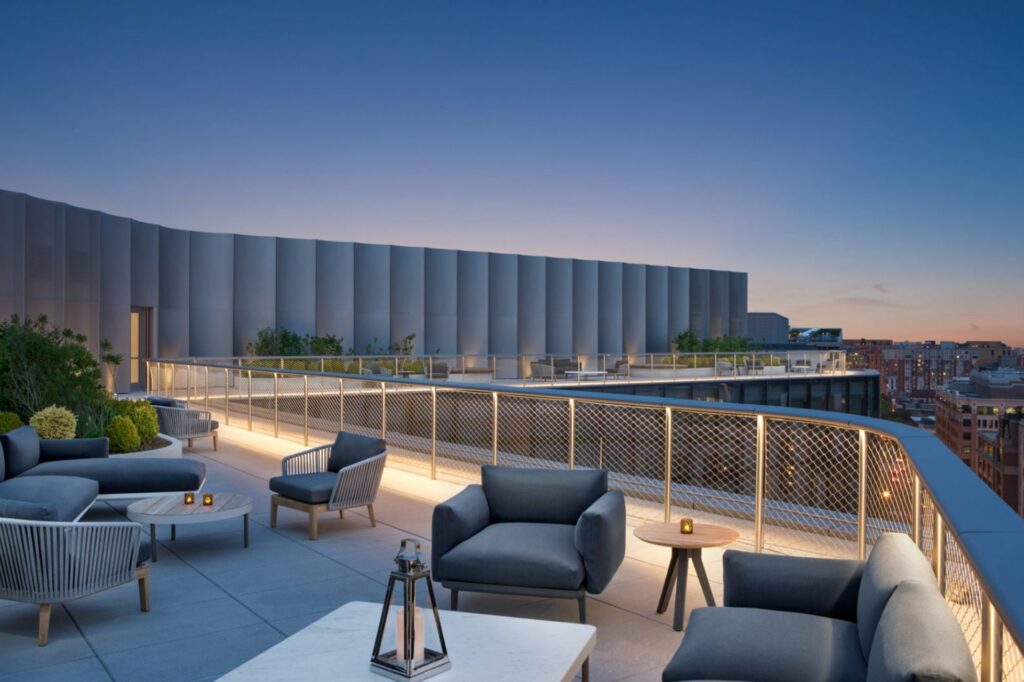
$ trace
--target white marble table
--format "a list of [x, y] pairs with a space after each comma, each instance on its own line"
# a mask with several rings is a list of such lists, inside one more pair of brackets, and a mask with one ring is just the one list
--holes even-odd
[[[430, 678], [439, 682], [571, 681], [587, 662], [596, 642], [596, 627], [587, 625], [477, 614], [466, 612], [441, 611], [440, 616], [451, 665], [449, 670]], [[378, 682], [386, 678], [370, 671], [370, 659], [382, 605], [364, 602], [349, 602], [219, 679], [229, 682], [280, 680], [343, 679], [350, 682]]]
[[194, 503], [185, 505], [183, 494], [165, 495], [140, 500], [129, 505], [126, 513], [129, 520], [142, 524], [149, 524], [151, 541], [151, 558], [155, 563], [158, 559], [155, 525], [171, 525], [171, 540], [176, 539], [176, 526], [180, 524], [190, 524], [220, 521], [239, 517], [243, 517], [243, 547], [249, 548], [249, 514], [252, 509], [252, 498], [237, 493], [223, 492], [213, 493], [213, 505], [202, 505], [203, 492], [195, 492]]

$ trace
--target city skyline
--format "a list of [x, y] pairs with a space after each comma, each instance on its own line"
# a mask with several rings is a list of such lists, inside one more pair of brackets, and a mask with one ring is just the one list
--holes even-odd
[[0, 47], [12, 96], [0, 103], [1, 188], [189, 229], [718, 268], [750, 273], [750, 311], [780, 311], [795, 326], [842, 326], [847, 337], [950, 340], [993, 339], [1024, 346], [1024, 311], [1013, 297], [1024, 281], [1013, 252], [998, 245], [1021, 229], [1024, 141], [1016, 131], [1022, 94], [1021, 8], [920, 3], [867, 9], [779, 4], [736, 10], [674, 5], [537, 7], [446, 5], [444, 12], [411, 4], [395, 14], [381, 8], [310, 5], [301, 13], [267, 5], [170, 8], [113, 3], [100, 8], [6, 4], [0, 11]]

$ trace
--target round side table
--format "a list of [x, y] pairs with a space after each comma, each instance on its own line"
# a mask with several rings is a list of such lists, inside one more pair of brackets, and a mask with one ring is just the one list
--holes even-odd
[[686, 591], [686, 586], [689, 563], [692, 562], [708, 606], [715, 606], [715, 602], [708, 580], [701, 556], [702, 549], [730, 544], [739, 537], [739, 533], [732, 528], [703, 522], [695, 523], [693, 533], [685, 534], [680, 532], [678, 522], [648, 524], [634, 528], [634, 535], [641, 540], [653, 544], [672, 548], [672, 554], [656, 612], [660, 614], [666, 611], [674, 582], [676, 594], [673, 627], [677, 632], [682, 630]]

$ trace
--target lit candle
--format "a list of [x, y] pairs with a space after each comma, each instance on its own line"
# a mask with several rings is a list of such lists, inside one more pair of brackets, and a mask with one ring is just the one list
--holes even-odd
[[682, 518], [680, 521], [680, 532], [683, 534], [693, 534], [693, 519], [689, 518]]
[[189, 505], [194, 503], [194, 492], [185, 492], [184, 495], [184, 504]]
[[213, 503], [213, 493], [203, 493], [203, 506], [211, 506]]
[[[425, 659], [425, 635], [423, 610], [415, 606], [413, 615], [414, 627], [413, 662], [419, 662]], [[405, 640], [405, 617], [404, 606], [397, 609], [396, 634], [396, 661], [406, 661]]]

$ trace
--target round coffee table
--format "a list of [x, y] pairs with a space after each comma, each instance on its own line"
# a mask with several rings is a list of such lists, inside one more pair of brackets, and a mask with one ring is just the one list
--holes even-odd
[[158, 559], [155, 525], [171, 525], [171, 540], [176, 539], [176, 526], [180, 524], [191, 524], [221, 521], [241, 516], [243, 520], [243, 546], [249, 548], [249, 514], [252, 509], [252, 499], [244, 495], [226, 492], [214, 493], [213, 505], [202, 505], [202, 492], [196, 492], [194, 503], [185, 505], [182, 494], [158, 496], [133, 502], [127, 508], [127, 516], [129, 520], [149, 525], [151, 541], [151, 558], [155, 563]]
[[708, 606], [714, 606], [715, 602], [701, 557], [701, 552], [703, 548], [727, 545], [739, 538], [739, 533], [732, 528], [703, 522], [695, 522], [692, 534], [684, 534], [680, 532], [678, 522], [645, 524], [634, 529], [634, 535], [641, 540], [656, 545], [672, 548], [672, 555], [659, 601], [657, 613], [661, 614], [666, 611], [674, 581], [676, 594], [673, 624], [674, 630], [681, 631], [685, 604], [688, 563], [692, 562]]

